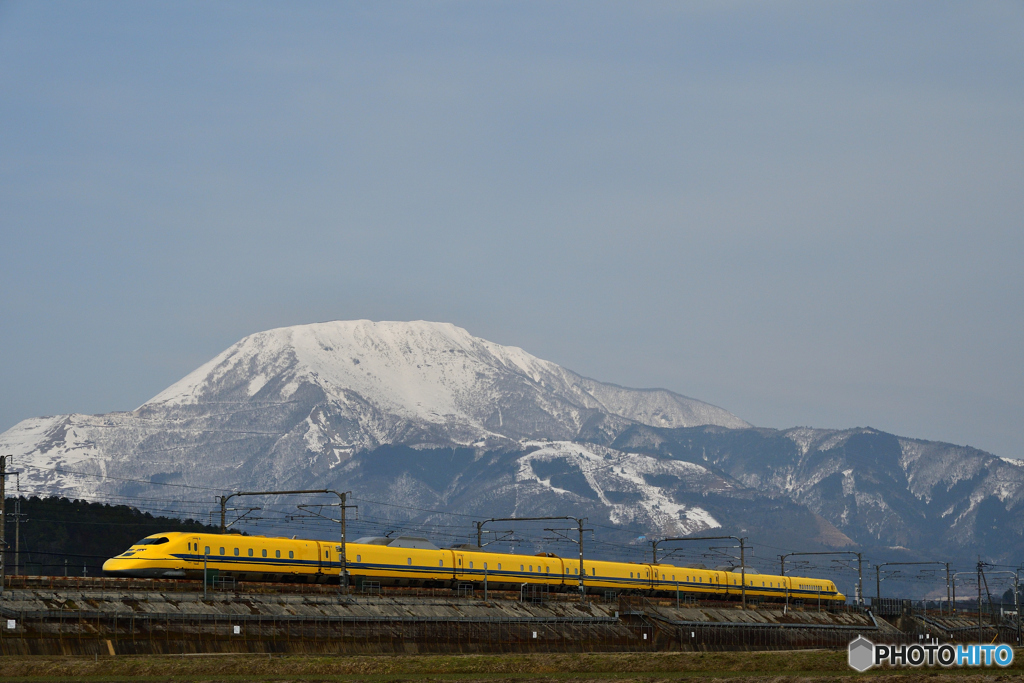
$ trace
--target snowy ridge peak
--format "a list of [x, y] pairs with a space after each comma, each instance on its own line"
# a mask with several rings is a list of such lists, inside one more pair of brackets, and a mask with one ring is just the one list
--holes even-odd
[[455, 423], [476, 428], [479, 437], [497, 433], [514, 438], [544, 434], [521, 423], [550, 421], [537, 413], [546, 413], [563, 427], [549, 436], [572, 436], [592, 413], [604, 413], [655, 426], [681, 427], [711, 424], [733, 428], [749, 425], [725, 410], [663, 390], [633, 390], [589, 380], [515, 347], [503, 346], [475, 337], [452, 324], [428, 322], [375, 322], [362, 320], [330, 322], [274, 329], [246, 337], [146, 403], [141, 409], [194, 405], [206, 402], [289, 401], [302, 385], [318, 386], [327, 400], [345, 404], [357, 397], [385, 415], [437, 425]]

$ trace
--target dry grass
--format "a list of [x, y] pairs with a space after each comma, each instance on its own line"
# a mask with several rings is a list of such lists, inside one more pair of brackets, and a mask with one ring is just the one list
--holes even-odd
[[99, 658], [39, 656], [0, 658], [0, 683], [19, 681], [263, 681], [488, 681], [563, 681], [648, 682], [687, 679], [726, 678], [735, 682], [769, 682], [847, 680], [853, 676], [868, 676], [874, 681], [949, 683], [956, 681], [1024, 681], [1024, 661], [1008, 669], [963, 670], [921, 669], [878, 670], [859, 675], [847, 667], [845, 652], [800, 651], [786, 652], [555, 654], [503, 655], [336, 656], [273, 655], [125, 656]]

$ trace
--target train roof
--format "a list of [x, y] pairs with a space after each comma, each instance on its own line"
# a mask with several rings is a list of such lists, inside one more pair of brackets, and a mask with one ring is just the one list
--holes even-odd
[[435, 550], [441, 549], [424, 537], [406, 536], [400, 536], [395, 538], [367, 536], [355, 540], [354, 544], [373, 545], [377, 545], [398, 548], [405, 548]]

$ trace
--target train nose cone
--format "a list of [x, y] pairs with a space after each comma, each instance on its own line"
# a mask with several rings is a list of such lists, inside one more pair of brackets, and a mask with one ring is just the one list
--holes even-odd
[[112, 558], [105, 561], [102, 566], [102, 570], [105, 574], [125, 576], [130, 574], [134, 564], [129, 560], [125, 560], [116, 558]]

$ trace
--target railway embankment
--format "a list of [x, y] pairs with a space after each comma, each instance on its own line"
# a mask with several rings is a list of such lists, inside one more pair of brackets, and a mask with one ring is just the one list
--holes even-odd
[[609, 602], [579, 601], [562, 594], [526, 601], [519, 594], [492, 592], [485, 601], [482, 596], [396, 595], [352, 595], [320, 585], [313, 590], [284, 586], [277, 592], [265, 586], [203, 593], [201, 583], [98, 581], [59, 581], [52, 586], [26, 585], [5, 591], [0, 599], [0, 651], [4, 654], [90, 655], [235, 653], [328, 654], [543, 652], [776, 649], [843, 647], [858, 633], [891, 640], [903, 636], [895, 627], [860, 612], [753, 607], [743, 610], [734, 605], [680, 605], [637, 597], [622, 597]]
[[254, 593], [239, 592], [212, 594], [150, 591], [70, 590], [48, 591], [19, 589], [6, 591], [0, 602], [0, 651], [4, 654], [162, 654], [220, 652], [298, 653], [542, 652], [606, 650], [629, 651], [638, 637], [614, 615], [614, 606], [568, 601], [526, 602], [508, 599], [355, 596], [334, 594]]

